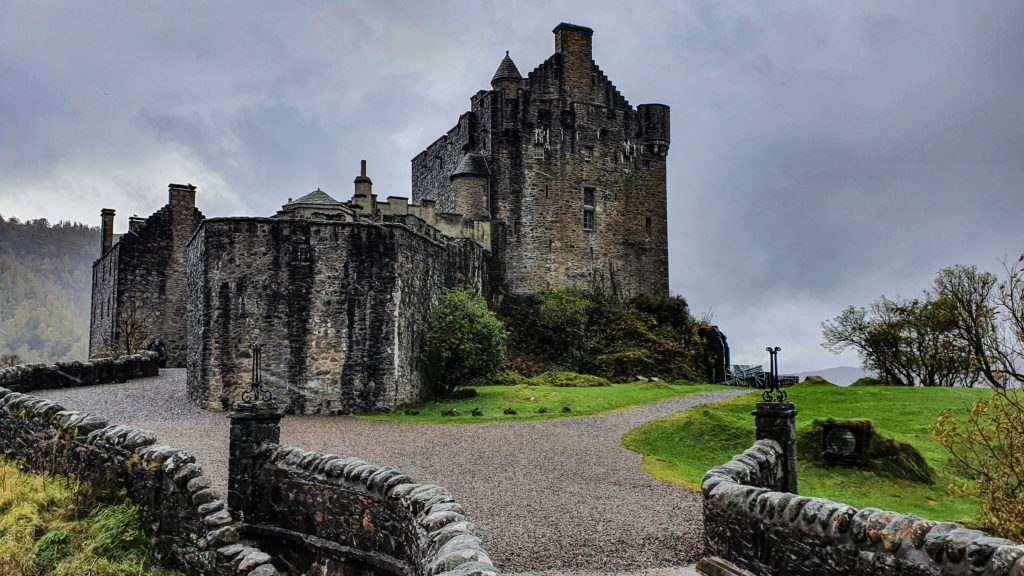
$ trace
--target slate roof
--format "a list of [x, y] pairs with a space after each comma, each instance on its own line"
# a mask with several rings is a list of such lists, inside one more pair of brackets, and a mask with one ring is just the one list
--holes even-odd
[[325, 204], [329, 205], [334, 204], [342, 204], [330, 196], [318, 188], [318, 189], [303, 196], [292, 202], [294, 204]]
[[506, 55], [500, 64], [491, 81], [492, 86], [497, 82], [504, 80], [521, 80], [522, 77], [516, 66], [510, 57], [508, 51], [506, 51]]
[[488, 173], [486, 161], [482, 155], [477, 153], [468, 153], [462, 160], [450, 177], [453, 179], [458, 176], [463, 176], [470, 175], [487, 177]]

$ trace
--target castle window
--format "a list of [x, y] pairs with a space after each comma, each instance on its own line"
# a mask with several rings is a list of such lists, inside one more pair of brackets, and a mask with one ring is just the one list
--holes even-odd
[[645, 225], [646, 233], [649, 237], [651, 235], [652, 229], [652, 222], [651, 217], [646, 217]]
[[593, 230], [595, 221], [596, 191], [594, 188], [584, 188], [583, 193], [583, 226], [584, 230]]
[[592, 146], [585, 146], [582, 148], [584, 160], [588, 162], [592, 161], [593, 157], [594, 149]]
[[546, 184], [544, 186], [544, 196], [546, 199], [549, 198], [549, 186], [550, 185]]
[[535, 144], [533, 147], [533, 159], [544, 159], [545, 156], [544, 151], [544, 146], [541, 144]]
[[550, 239], [549, 238], [548, 251], [549, 253], [553, 252], [553, 241]]
[[443, 170], [444, 166], [444, 162], [443, 158], [439, 157], [437, 162], [438, 170]]
[[603, 142], [607, 141], [608, 135], [608, 130], [606, 129], [600, 129], [599, 134], [599, 139]]

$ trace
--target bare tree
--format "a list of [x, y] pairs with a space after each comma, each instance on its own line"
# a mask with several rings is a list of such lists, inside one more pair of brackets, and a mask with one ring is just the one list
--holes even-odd
[[123, 305], [119, 306], [114, 318], [113, 335], [103, 338], [103, 347], [105, 352], [114, 357], [133, 354], [143, 348], [146, 343], [153, 338], [155, 319], [151, 311], [136, 298], [127, 298]]
[[0, 354], [0, 369], [11, 367], [22, 363], [21, 358], [16, 354]]

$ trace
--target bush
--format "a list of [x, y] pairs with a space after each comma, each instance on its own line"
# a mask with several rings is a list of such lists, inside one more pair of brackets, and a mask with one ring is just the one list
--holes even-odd
[[589, 315], [594, 306], [592, 295], [574, 287], [567, 287], [540, 293], [534, 296], [533, 303], [528, 310], [517, 334], [516, 344], [521, 349], [529, 352], [534, 356], [554, 366], [576, 370], [582, 366], [587, 356], [590, 339], [588, 328]]
[[596, 376], [580, 374], [571, 372], [546, 372], [530, 379], [531, 383], [537, 385], [559, 387], [596, 387], [609, 386], [612, 384], [608, 380]]
[[33, 549], [33, 557], [38, 564], [45, 566], [51, 566], [68, 555], [70, 551], [70, 545], [71, 541], [70, 536], [67, 531], [60, 529], [51, 529], [42, 536], [36, 543]]
[[446, 290], [441, 296], [436, 307], [432, 309], [425, 324], [423, 350], [421, 357], [429, 381], [439, 392], [450, 393], [457, 387], [495, 371], [504, 365], [507, 335], [503, 324], [488, 308], [484, 298], [469, 288]]
[[962, 419], [955, 418], [948, 409], [942, 412], [933, 430], [933, 435], [950, 453], [954, 461], [961, 470], [977, 479], [977, 484], [964, 490], [982, 499], [979, 509], [981, 523], [987, 532], [1020, 542], [1024, 540], [1024, 479], [1024, 451], [1021, 446], [1024, 435], [1024, 390], [996, 389], [992, 398], [978, 400]]
[[528, 378], [514, 372], [505, 371], [493, 373], [473, 380], [468, 384], [475, 387], [482, 386], [512, 386], [525, 385], [530, 383]]
[[657, 366], [649, 351], [641, 349], [633, 349], [628, 351], [597, 356], [594, 361], [594, 365], [598, 373], [610, 379], [622, 381], [629, 380], [641, 375], [655, 373]]
[[478, 390], [471, 388], [462, 388], [454, 391], [449, 394], [448, 397], [453, 400], [458, 400], [474, 398], [478, 397]]

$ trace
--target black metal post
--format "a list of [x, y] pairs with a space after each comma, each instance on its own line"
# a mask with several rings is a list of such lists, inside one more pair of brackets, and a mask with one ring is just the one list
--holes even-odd
[[780, 467], [780, 475], [772, 489], [796, 494], [798, 489], [796, 465], [795, 434], [795, 418], [797, 412], [793, 403], [788, 401], [786, 392], [779, 385], [777, 354], [782, 349], [776, 346], [766, 348], [770, 355], [770, 364], [769, 387], [762, 395], [763, 401], [756, 404], [756, 410], [751, 413], [755, 416], [756, 440], [769, 439], [778, 442], [783, 450], [783, 461]]

